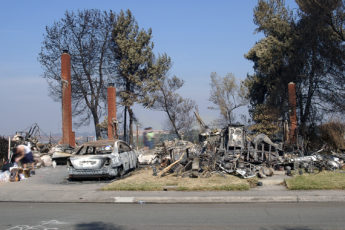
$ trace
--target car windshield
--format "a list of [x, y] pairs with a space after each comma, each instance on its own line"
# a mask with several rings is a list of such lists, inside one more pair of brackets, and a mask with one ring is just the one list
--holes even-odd
[[120, 153], [127, 152], [131, 151], [130, 147], [125, 143], [121, 142], [118, 142], [117, 146], [118, 144], [118, 152]]
[[109, 154], [113, 152], [113, 146], [109, 145], [104, 145], [106, 146], [84, 146], [79, 150], [77, 154], [80, 155], [96, 155]]

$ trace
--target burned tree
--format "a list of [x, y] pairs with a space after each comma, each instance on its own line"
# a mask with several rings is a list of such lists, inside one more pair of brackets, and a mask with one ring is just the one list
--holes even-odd
[[168, 125], [171, 131], [177, 135], [179, 139], [182, 139], [182, 134], [187, 131], [191, 130], [193, 123], [194, 119], [193, 112], [195, 110], [196, 106], [195, 102], [188, 98], [184, 98], [175, 92], [182, 87], [184, 83], [184, 81], [175, 76], [170, 78], [167, 75], [167, 74], [171, 67], [171, 59], [166, 54], [159, 57], [156, 64], [156, 68], [157, 74], [161, 76], [161, 80], [158, 85], [158, 90], [152, 93], [150, 98], [151, 102], [146, 105], [152, 109], [165, 112], [167, 116], [168, 120]]
[[211, 89], [209, 101], [215, 105], [208, 108], [211, 109], [219, 110], [221, 115], [221, 119], [220, 120], [223, 125], [230, 124], [234, 122], [235, 118], [233, 111], [240, 107], [241, 107], [247, 104], [247, 101], [245, 97], [246, 92], [244, 86], [239, 86], [234, 75], [232, 74], [228, 74], [224, 77], [220, 77], [215, 72], [211, 74]]
[[[176, 93], [165, 92], [166, 96], [167, 96], [165, 101], [162, 105], [161, 109], [167, 114], [168, 118], [168, 122], [167, 124], [173, 132], [177, 135], [179, 139], [182, 139], [183, 135], [187, 132], [191, 130], [194, 120], [193, 113], [191, 113], [195, 110], [196, 106], [194, 101], [188, 98], [184, 98]], [[162, 92], [163, 95], [163, 91]]]
[[65, 16], [54, 24], [46, 27], [46, 31], [40, 53], [38, 58], [44, 70], [44, 77], [47, 81], [49, 85], [50, 95], [53, 99], [59, 101], [61, 98], [61, 81], [60, 56], [63, 50], [68, 50], [71, 56], [72, 100], [73, 115], [77, 116], [81, 119], [76, 124], [77, 126], [88, 124], [92, 119], [95, 127], [96, 137], [100, 138], [100, 131], [97, 125], [104, 109], [103, 99], [105, 98], [105, 91], [106, 81], [110, 74], [109, 65], [110, 67], [109, 45], [114, 18], [111, 12], [103, 12], [94, 9], [79, 11], [77, 13], [66, 11]]

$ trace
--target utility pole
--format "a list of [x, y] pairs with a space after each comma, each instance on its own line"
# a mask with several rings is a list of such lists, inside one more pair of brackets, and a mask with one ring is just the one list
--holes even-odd
[[138, 128], [139, 126], [137, 122], [136, 125], [136, 141], [137, 151], [139, 147], [139, 133]]
[[11, 139], [9, 135], [8, 140], [8, 159], [10, 162], [11, 154], [10, 150], [11, 144]]

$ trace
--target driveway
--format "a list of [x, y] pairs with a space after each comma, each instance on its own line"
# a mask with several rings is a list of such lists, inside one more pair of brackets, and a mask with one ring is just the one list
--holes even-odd
[[30, 201], [38, 199], [44, 201], [70, 201], [75, 200], [80, 198], [82, 200], [79, 196], [82, 194], [87, 195], [85, 194], [95, 193], [110, 181], [95, 180], [85, 181], [74, 181], [70, 182], [66, 179], [68, 178], [67, 166], [57, 166], [56, 168], [50, 167], [44, 167], [36, 170], [36, 175], [30, 177], [24, 180], [17, 182], [11, 182], [0, 184], [0, 201]]

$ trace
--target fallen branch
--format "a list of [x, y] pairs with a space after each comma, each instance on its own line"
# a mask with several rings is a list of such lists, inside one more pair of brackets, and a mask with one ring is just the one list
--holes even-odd
[[165, 168], [160, 172], [159, 173], [159, 177], [161, 177], [165, 176], [166, 173], [170, 171], [171, 167], [172, 168], [182, 160], [186, 153], [185, 151], [180, 157], [180, 158]]

